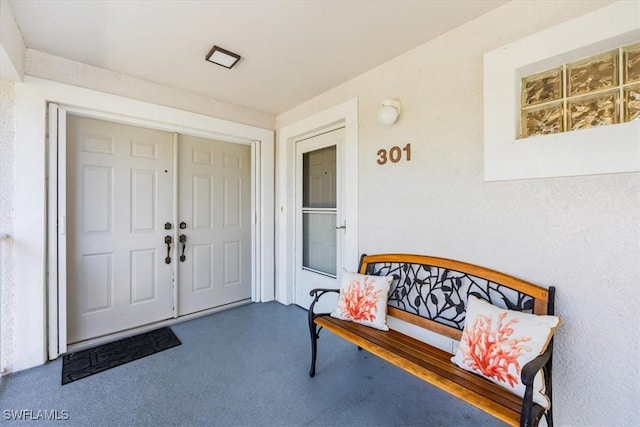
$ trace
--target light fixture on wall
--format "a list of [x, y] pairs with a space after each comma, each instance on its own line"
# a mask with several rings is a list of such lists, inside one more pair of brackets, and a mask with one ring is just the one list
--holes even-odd
[[396, 121], [399, 115], [401, 110], [400, 106], [400, 102], [396, 100], [386, 100], [382, 102], [382, 105], [378, 112], [378, 122], [384, 125], [389, 126], [393, 125]]
[[206, 56], [206, 60], [213, 63], [229, 69], [231, 69], [241, 58], [241, 56], [222, 48], [217, 46], [213, 46], [213, 47]]

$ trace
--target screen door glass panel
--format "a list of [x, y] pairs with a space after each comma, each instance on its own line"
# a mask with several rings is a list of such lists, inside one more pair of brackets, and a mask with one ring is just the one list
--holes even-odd
[[336, 146], [331, 146], [303, 154], [303, 171], [302, 175], [303, 201], [302, 213], [303, 219], [303, 254], [302, 267], [306, 269], [334, 276], [336, 275], [336, 217], [337, 213], [336, 204]]
[[319, 213], [303, 212], [303, 267], [312, 270], [332, 275], [336, 275], [336, 219], [335, 213], [325, 212]]

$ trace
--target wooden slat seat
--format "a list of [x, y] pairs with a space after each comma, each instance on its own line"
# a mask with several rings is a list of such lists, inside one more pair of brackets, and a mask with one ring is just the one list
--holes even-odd
[[[433, 385], [469, 402], [474, 401], [496, 417], [512, 425], [514, 420], [519, 420], [522, 403], [522, 399], [498, 386], [458, 367], [450, 361], [452, 355], [435, 347], [393, 330], [387, 331], [382, 331], [351, 322], [333, 318], [329, 316], [323, 316], [315, 320], [316, 324], [344, 338], [365, 350], [407, 371]], [[519, 426], [519, 421], [514, 424]]]
[[[544, 415], [549, 426], [553, 425], [552, 412], [532, 402], [531, 396], [520, 397], [484, 378], [460, 368], [451, 361], [451, 354], [396, 330], [383, 331], [351, 322], [312, 312], [314, 305], [323, 294], [338, 291], [327, 289], [314, 289], [310, 294], [315, 297], [309, 312], [309, 323], [312, 345], [312, 362], [309, 374], [314, 377], [317, 351], [317, 340], [321, 329], [329, 331], [436, 387], [486, 412], [510, 425], [525, 426], [536, 425]], [[401, 320], [458, 341], [461, 335], [462, 323], [457, 319], [430, 318], [427, 312], [416, 310], [413, 314], [401, 297], [393, 301], [394, 295], [401, 296], [406, 293], [397, 290], [404, 286], [413, 286], [412, 281], [418, 281], [429, 295], [436, 289], [445, 289], [447, 304], [466, 305], [466, 295], [462, 297], [465, 301], [458, 301], [452, 290], [452, 286], [443, 286], [444, 281], [453, 280], [459, 288], [469, 293], [485, 293], [490, 300], [492, 295], [498, 300], [513, 299], [504, 302], [511, 309], [528, 310], [537, 314], [553, 314], [554, 288], [546, 289], [495, 271], [461, 262], [426, 256], [393, 254], [386, 255], [362, 256], [360, 274], [394, 275], [396, 284], [392, 284], [388, 311]], [[547, 397], [551, 398], [551, 363], [552, 343], [546, 352], [522, 368], [523, 376], [532, 379], [537, 372], [544, 371]]]

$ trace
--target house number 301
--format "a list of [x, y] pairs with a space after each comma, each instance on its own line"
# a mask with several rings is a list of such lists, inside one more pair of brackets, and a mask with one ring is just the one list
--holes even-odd
[[402, 148], [398, 146], [393, 146], [388, 150], [383, 148], [383, 149], [378, 150], [377, 154], [378, 156], [377, 163], [380, 165], [385, 165], [389, 160], [393, 163], [397, 163], [403, 159], [403, 154], [407, 161], [411, 161], [411, 144], [409, 143]]

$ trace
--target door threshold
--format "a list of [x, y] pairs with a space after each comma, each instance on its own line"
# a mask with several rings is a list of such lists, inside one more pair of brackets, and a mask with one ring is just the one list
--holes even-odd
[[68, 345], [66, 354], [83, 350], [114, 341], [154, 330], [160, 328], [180, 323], [231, 309], [253, 303], [250, 299], [240, 301], [193, 313], [175, 318], [165, 320], [110, 334], [82, 341]]

